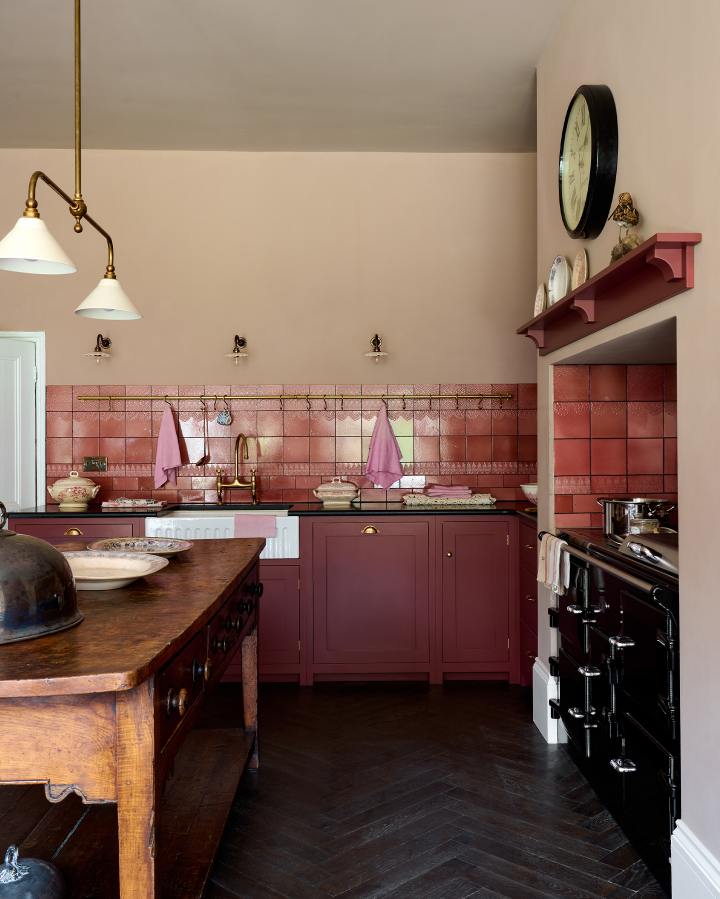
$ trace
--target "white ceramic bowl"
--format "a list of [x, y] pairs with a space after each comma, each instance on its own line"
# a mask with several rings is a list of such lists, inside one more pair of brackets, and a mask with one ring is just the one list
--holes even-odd
[[520, 485], [521, 489], [528, 500], [533, 504], [537, 504], [537, 494], [538, 486], [535, 482], [534, 484], [524, 484]]
[[67, 552], [63, 553], [71, 568], [78, 590], [111, 590], [126, 586], [138, 579], [155, 573], [170, 564], [168, 559], [148, 554], [134, 553], [103, 552], [86, 550], [77, 552]]
[[193, 546], [192, 542], [174, 538], [150, 537], [117, 537], [99, 540], [87, 545], [87, 550], [94, 551], [133, 554], [141, 553], [170, 558], [180, 553], [188, 550]]

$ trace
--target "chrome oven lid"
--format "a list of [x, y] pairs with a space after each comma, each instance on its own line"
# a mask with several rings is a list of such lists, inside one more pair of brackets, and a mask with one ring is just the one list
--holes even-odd
[[678, 533], [657, 533], [655, 534], [635, 534], [626, 536], [619, 548], [619, 552], [637, 560], [675, 574], [679, 573]]

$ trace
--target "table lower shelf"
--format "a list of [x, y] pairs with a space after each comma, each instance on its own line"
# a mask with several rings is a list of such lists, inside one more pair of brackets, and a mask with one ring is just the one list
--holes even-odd
[[[161, 805], [158, 866], [163, 899], [199, 899], [201, 895], [237, 789], [253, 748], [253, 737], [236, 728], [198, 728], [189, 735], [174, 762], [174, 773], [167, 786]], [[42, 786], [5, 786], [0, 789], [0, 847], [15, 843], [20, 846], [21, 856], [41, 858], [50, 861], [60, 869], [73, 899], [116, 899], [118, 895], [117, 818], [115, 804], [86, 806], [74, 794], [55, 806], [47, 803]]]

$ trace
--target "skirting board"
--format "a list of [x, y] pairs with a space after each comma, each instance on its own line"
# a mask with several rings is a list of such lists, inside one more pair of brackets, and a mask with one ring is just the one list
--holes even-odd
[[720, 895], [720, 863], [682, 820], [679, 820], [671, 839], [672, 885], [672, 899], [718, 899]]
[[563, 743], [567, 741], [565, 729], [560, 719], [553, 719], [550, 713], [549, 700], [558, 698], [558, 689], [557, 678], [551, 676], [549, 670], [540, 659], [536, 658], [533, 668], [533, 720], [537, 728], [548, 743]]

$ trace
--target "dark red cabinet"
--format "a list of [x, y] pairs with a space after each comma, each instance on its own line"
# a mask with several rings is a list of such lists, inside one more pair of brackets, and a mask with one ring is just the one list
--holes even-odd
[[425, 521], [408, 521], [399, 518], [379, 517], [376, 521], [353, 518], [315, 521], [312, 526], [313, 658], [314, 665], [360, 665], [362, 670], [393, 670], [393, 666], [429, 662], [429, 608], [430, 586], [429, 561], [429, 524]]
[[299, 673], [300, 659], [300, 613], [299, 590], [299, 565], [291, 563], [269, 560], [260, 562], [260, 579], [263, 585], [263, 594], [261, 598], [261, 627], [259, 631], [259, 665], [261, 674]]
[[[261, 560], [259, 564], [259, 579], [264, 588], [258, 606], [258, 660], [260, 676], [266, 680], [297, 681], [300, 676], [300, 594], [299, 590], [300, 570], [297, 560]], [[236, 654], [229, 666], [224, 677], [225, 681], [240, 681], [242, 674], [241, 658]]]
[[507, 668], [510, 658], [510, 606], [511, 554], [509, 518], [498, 521], [444, 521], [441, 526], [442, 568], [442, 659], [444, 663], [461, 663], [471, 665], [470, 670], [484, 670], [487, 665]]
[[532, 686], [532, 671], [537, 653], [538, 641], [537, 633], [538, 627], [537, 620], [538, 616], [537, 605], [537, 559], [538, 551], [537, 528], [535, 523], [521, 519], [519, 527], [519, 563], [518, 596], [520, 627], [520, 685], [525, 686]]

